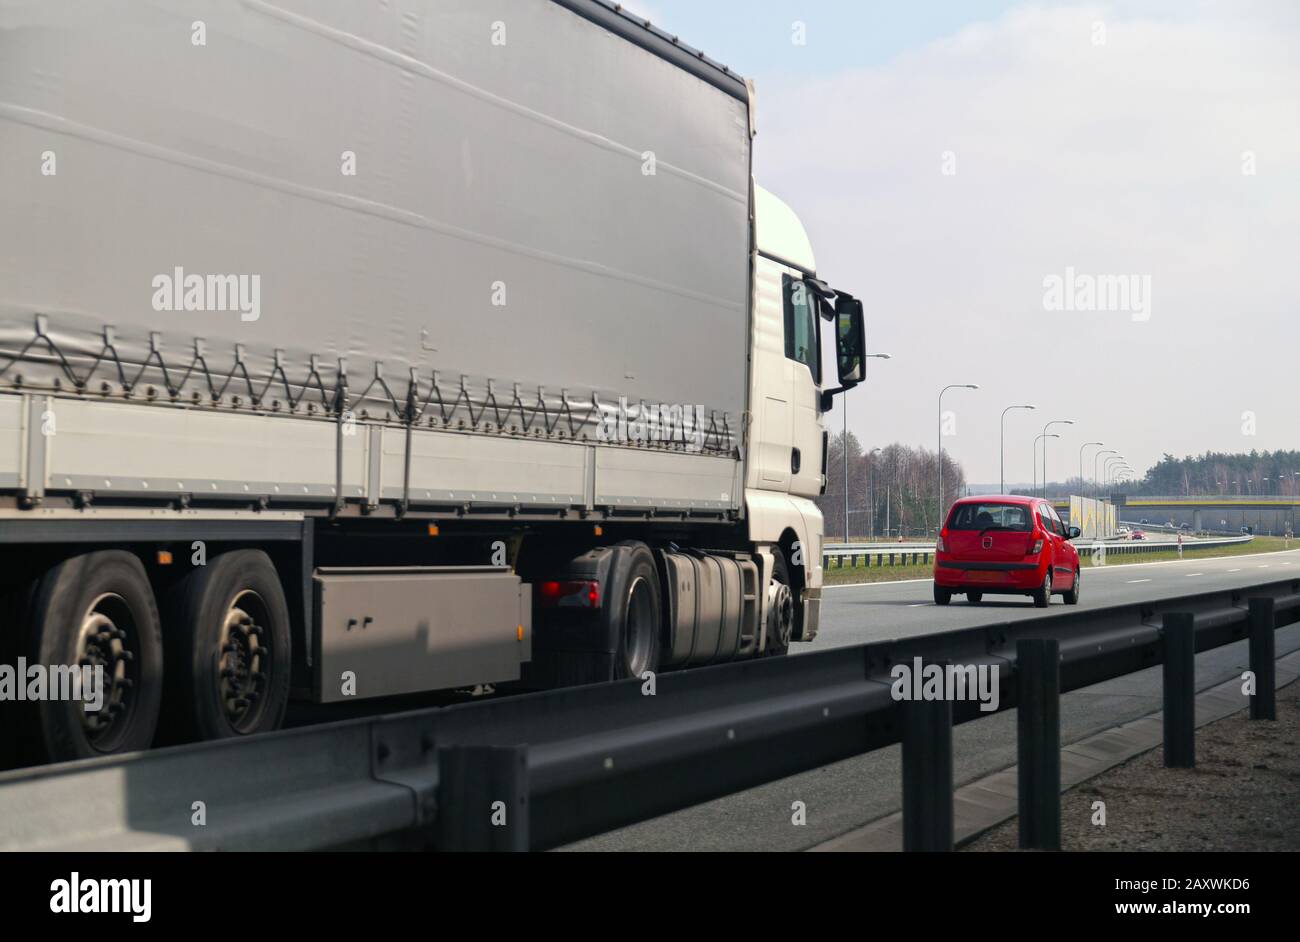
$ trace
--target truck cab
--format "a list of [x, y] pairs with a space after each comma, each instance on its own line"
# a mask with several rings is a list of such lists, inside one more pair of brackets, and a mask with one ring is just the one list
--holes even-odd
[[[817, 633], [822, 579], [822, 515], [814, 500], [825, 488], [828, 439], [823, 418], [833, 395], [847, 390], [861, 380], [864, 330], [861, 304], [846, 294], [835, 295], [817, 276], [814, 253], [805, 228], [791, 208], [773, 194], [755, 184], [753, 201], [755, 217], [754, 288], [750, 398], [751, 406], [746, 501], [754, 542], [775, 541], [798, 584], [793, 640], [811, 641]], [[823, 364], [822, 322], [835, 321], [837, 363]], [[827, 389], [836, 371], [841, 386]]]

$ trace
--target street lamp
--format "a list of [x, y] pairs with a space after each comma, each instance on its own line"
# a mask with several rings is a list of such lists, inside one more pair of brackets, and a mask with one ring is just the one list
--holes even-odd
[[1034, 439], [1034, 453], [1033, 460], [1035, 468], [1034, 473], [1035, 478], [1033, 492], [1038, 493], [1037, 478], [1038, 450], [1038, 442], [1042, 439], [1044, 452], [1046, 448], [1046, 438], [1060, 438], [1060, 434], [1043, 432]]
[[938, 398], [939, 424], [938, 449], [938, 494], [937, 523], [942, 527], [944, 497], [943, 484], [943, 466], [942, 462], [943, 454], [942, 448], [943, 420], [942, 402], [943, 396], [949, 389], [960, 388], [975, 390], [980, 388], [978, 384], [951, 384], [942, 389]]
[[[1086, 442], [1080, 447], [1079, 454], [1080, 488], [1080, 495], [1081, 501], [1086, 499], [1086, 482], [1084, 476], [1084, 472], [1083, 453], [1085, 448], [1091, 446], [1101, 446], [1106, 443], [1098, 441], [1096, 442]], [[1081, 505], [1081, 514], [1084, 522], [1089, 518], [1085, 508]]]
[[1000, 486], [999, 493], [1005, 493], [1005, 450], [1004, 446], [1005, 434], [1005, 417], [1007, 412], [1016, 409], [1035, 410], [1037, 406], [1031, 405], [1013, 405], [1004, 409], [1001, 416], [1000, 435]]
[[[1045, 500], [1047, 496], [1046, 483], [1046, 476], [1047, 472], [1046, 467], [1046, 440], [1044, 440], [1043, 447], [1043, 473], [1042, 496]], [[1051, 420], [1043, 428], [1044, 434], [1052, 425], [1059, 424], [1063, 424], [1070, 425], [1074, 424], [1074, 420]]]
[[1099, 475], [1098, 466], [1099, 459], [1104, 455], [1116, 455], [1119, 453], [1111, 448], [1103, 451], [1099, 451], [1094, 457], [1094, 499], [1101, 500], [1101, 483]]
[[[847, 437], [847, 389], [842, 404], [843, 420], [842, 443], [844, 483], [844, 542], [848, 543], [849, 531], [849, 487]], [[875, 358], [887, 360], [892, 359], [890, 354], [864, 354], [864, 358]]]
[[1081, 497], [1086, 495], [1086, 482], [1084, 476], [1084, 464], [1083, 453], [1087, 446], [1102, 446], [1106, 443], [1099, 441], [1094, 442], [1086, 442], [1080, 447], [1079, 452], [1080, 485]]
[[1126, 462], [1126, 457], [1116, 454], [1107, 458], [1103, 464], [1103, 483], [1109, 481], [1112, 462], [1117, 462], [1122, 465]]

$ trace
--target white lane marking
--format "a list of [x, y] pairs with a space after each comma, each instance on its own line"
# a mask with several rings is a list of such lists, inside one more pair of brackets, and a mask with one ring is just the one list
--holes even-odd
[[1270, 565], [1266, 564], [1262, 565], [1257, 566], [1257, 568], [1270, 568]]
[[1137, 579], [1135, 580], [1129, 580], [1127, 584], [1134, 584], [1150, 582], [1153, 580], [1149, 579]]
[[1239, 568], [1233, 568], [1235, 569], [1230, 569], [1226, 571], [1229, 573], [1235, 573], [1243, 571]]
[[1201, 576], [1205, 574], [1203, 573], [1198, 573], [1200, 572], [1196, 573], [1185, 574], [1185, 577], [1189, 577], [1188, 578], [1192, 577]]
[[917, 603], [908, 605], [908, 607], [921, 607], [932, 603], [924, 602], [922, 603]]

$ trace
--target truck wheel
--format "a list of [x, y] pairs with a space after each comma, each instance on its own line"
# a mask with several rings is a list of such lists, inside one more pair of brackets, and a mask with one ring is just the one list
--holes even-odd
[[69, 559], [51, 568], [40, 581], [32, 604], [30, 647], [37, 662], [48, 667], [64, 666], [103, 669], [102, 706], [88, 711], [85, 702], [71, 698], [35, 702], [37, 761], [61, 761], [148, 749], [157, 727], [163, 689], [163, 655], [159, 615], [150, 582], [140, 561], [127, 551], [96, 551]]
[[795, 600], [784, 552], [780, 548], [772, 547], [773, 571], [772, 581], [769, 586], [769, 611], [764, 656], [781, 656], [787, 654], [793, 632]]
[[275, 567], [265, 552], [258, 550], [236, 550], [220, 554], [211, 564], [194, 569], [177, 587], [172, 608], [177, 638], [169, 644], [169, 716], [175, 720], [174, 733], [184, 739], [219, 739], [278, 729], [289, 699], [290, 624], [287, 604]]
[[609, 587], [608, 598], [613, 602], [611, 614], [617, 642], [614, 660], [614, 679], [639, 678], [644, 672], [658, 670], [663, 626], [659, 576], [652, 553], [644, 543], [626, 544]]

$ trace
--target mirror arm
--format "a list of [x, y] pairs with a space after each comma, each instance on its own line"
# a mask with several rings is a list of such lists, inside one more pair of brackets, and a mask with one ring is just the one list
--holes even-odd
[[823, 390], [820, 394], [821, 408], [822, 413], [830, 411], [833, 406], [833, 400], [835, 396], [843, 394], [859, 385], [855, 383], [827, 390]]

